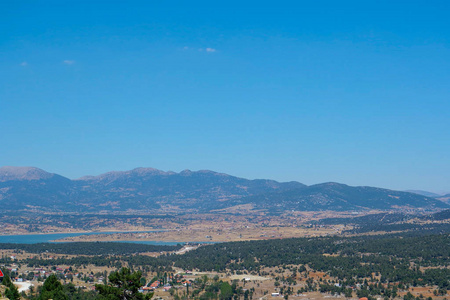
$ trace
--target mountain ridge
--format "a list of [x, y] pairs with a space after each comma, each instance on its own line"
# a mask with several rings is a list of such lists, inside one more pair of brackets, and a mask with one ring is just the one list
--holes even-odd
[[322, 183], [308, 186], [298, 182], [282, 182], [266, 179], [256, 179], [250, 180], [208, 170], [191, 171], [185, 170], [180, 172], [164, 171], [152, 168], [137, 168], [126, 171], [113, 171], [94, 176], [84, 176], [74, 180], [33, 167], [1, 167], [0, 172], [0, 203], [4, 203], [11, 209], [23, 210], [30, 209], [47, 209], [57, 211], [117, 211], [134, 210], [153, 211], [163, 209], [197, 212], [206, 212], [243, 204], [251, 204], [253, 207], [270, 211], [303, 210], [333, 210], [396, 209], [400, 207], [431, 210], [448, 208], [449, 205], [436, 199], [411, 193], [366, 186], [354, 187], [334, 182]]

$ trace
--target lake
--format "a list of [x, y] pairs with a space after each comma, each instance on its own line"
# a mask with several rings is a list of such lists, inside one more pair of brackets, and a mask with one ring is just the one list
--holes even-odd
[[[52, 242], [50, 241], [68, 237], [72, 237], [84, 235], [112, 234], [117, 233], [128, 233], [127, 232], [116, 232], [100, 232], [78, 233], [65, 233], [43, 234], [17, 235], [0, 235], [0, 243], [9, 243], [30, 244]], [[151, 241], [115, 241], [118, 242], [124, 242], [144, 244], [153, 245], [176, 245], [180, 243], [178, 242]], [[152, 232], [150, 231], [144, 231], [147, 232]]]

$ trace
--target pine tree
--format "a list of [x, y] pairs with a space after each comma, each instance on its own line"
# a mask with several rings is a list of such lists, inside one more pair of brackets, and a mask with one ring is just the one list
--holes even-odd
[[153, 292], [146, 295], [139, 292], [139, 289], [141, 285], [141, 271], [133, 272], [133, 273], [127, 268], [123, 268], [119, 271], [111, 273], [108, 278], [109, 280], [108, 284], [96, 284], [95, 286], [99, 293], [100, 299], [117, 300], [148, 300], [152, 298]]
[[40, 294], [38, 298], [38, 300], [46, 300], [50, 299], [57, 300], [68, 300], [68, 296], [64, 293], [62, 284], [60, 282], [57, 278], [56, 275], [53, 274], [48, 277], [47, 278], [44, 283]]
[[3, 278], [2, 284], [7, 287], [5, 291], [5, 295], [8, 299], [13, 300], [18, 300], [20, 299], [20, 295], [17, 288], [12, 282], [9, 276], [6, 274]]

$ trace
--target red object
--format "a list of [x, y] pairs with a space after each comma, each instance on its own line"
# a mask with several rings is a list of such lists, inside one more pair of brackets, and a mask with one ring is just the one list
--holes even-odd
[[0, 271], [0, 277], [4, 277], [4, 275], [1, 269]]

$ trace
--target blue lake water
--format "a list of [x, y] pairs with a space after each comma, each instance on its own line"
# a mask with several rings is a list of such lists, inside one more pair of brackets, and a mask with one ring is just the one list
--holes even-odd
[[[53, 240], [62, 239], [62, 238], [79, 236], [84, 235], [112, 234], [115, 233], [128, 233], [126, 232], [91, 232], [87, 233], [66, 233], [44, 234], [18, 235], [0, 235], [0, 243], [11, 243], [30, 244], [50, 242]], [[119, 242], [125, 242], [145, 244], [152, 245], [176, 245], [180, 243], [178, 242], [151, 241], [116, 241]]]

